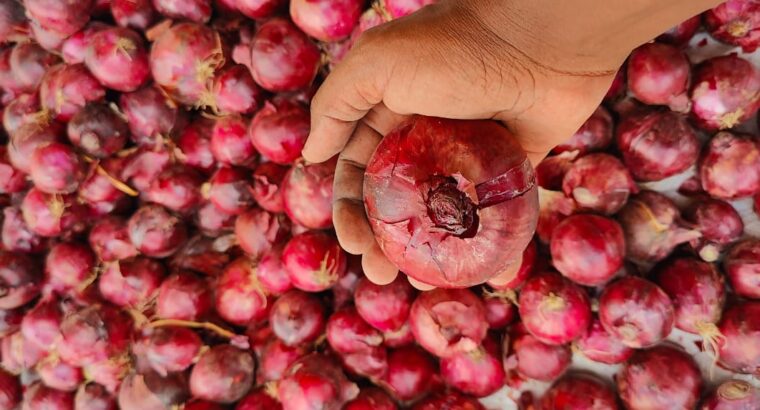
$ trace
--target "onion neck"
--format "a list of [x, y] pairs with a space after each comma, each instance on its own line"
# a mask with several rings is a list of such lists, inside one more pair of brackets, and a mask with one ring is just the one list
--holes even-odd
[[435, 227], [458, 237], [472, 237], [477, 230], [478, 224], [477, 205], [463, 192], [458, 189], [456, 179], [449, 177], [444, 178], [437, 178], [433, 183], [427, 194], [426, 203], [428, 214]]

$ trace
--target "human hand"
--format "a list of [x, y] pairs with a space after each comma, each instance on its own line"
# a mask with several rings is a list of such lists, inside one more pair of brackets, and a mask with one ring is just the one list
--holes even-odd
[[[308, 162], [322, 162], [340, 153], [335, 175], [333, 221], [341, 246], [349, 253], [362, 255], [363, 268], [368, 279], [379, 284], [391, 283], [398, 273], [377, 244], [367, 219], [362, 197], [364, 169], [380, 139], [412, 114], [460, 119], [493, 119], [503, 122], [514, 134], [535, 166], [555, 146], [570, 137], [597, 107], [628, 52], [622, 51], [596, 56], [597, 43], [588, 48], [580, 44], [586, 37], [580, 36], [577, 45], [559, 35], [547, 35], [543, 40], [523, 30], [519, 15], [505, 15], [500, 24], [516, 28], [494, 29], [492, 22], [498, 13], [484, 2], [466, 2], [445, 0], [407, 17], [387, 23], [364, 33], [352, 50], [327, 78], [312, 102], [312, 130], [302, 154]], [[514, 266], [492, 281], [507, 282], [520, 266]], [[424, 289], [428, 286], [410, 279], [413, 285]]]

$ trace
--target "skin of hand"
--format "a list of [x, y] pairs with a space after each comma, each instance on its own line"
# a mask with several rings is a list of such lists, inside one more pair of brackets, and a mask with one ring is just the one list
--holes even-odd
[[[398, 273], [377, 244], [367, 219], [362, 197], [364, 169], [381, 138], [413, 114], [459, 119], [492, 119], [500, 121], [515, 135], [535, 166], [555, 146], [568, 139], [596, 109], [610, 85], [617, 70], [637, 43], [622, 48], [588, 41], [586, 34], [577, 36], [577, 45], [561, 35], [546, 34], [544, 41], [539, 39], [520, 21], [530, 19], [526, 11], [494, 8], [492, 2], [443, 0], [404, 18], [386, 23], [363, 34], [347, 56], [326, 79], [312, 101], [312, 129], [302, 154], [308, 162], [321, 162], [340, 154], [335, 175], [333, 221], [340, 244], [349, 253], [362, 255], [362, 265], [368, 279], [379, 284], [391, 283]], [[519, 267], [518, 262], [490, 283], [507, 282]], [[511, 28], [494, 29], [499, 16]], [[423, 290], [431, 287], [408, 278], [412, 284]], [[604, 47], [611, 47], [615, 52], [603, 52]], [[536, 31], [546, 28], [536, 24]]]

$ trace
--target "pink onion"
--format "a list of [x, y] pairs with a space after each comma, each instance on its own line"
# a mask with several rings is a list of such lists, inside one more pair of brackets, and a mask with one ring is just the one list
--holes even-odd
[[704, 190], [713, 197], [724, 199], [731, 199], [750, 196], [760, 191], [760, 140], [756, 137], [744, 134], [733, 134], [729, 132], [720, 132], [711, 139], [703, 150], [699, 166], [699, 176]]
[[749, 239], [738, 244], [731, 249], [724, 259], [724, 266], [725, 272], [736, 294], [743, 297], [754, 299], [760, 299], [760, 240], [754, 239]]
[[704, 19], [706, 27], [712, 36], [718, 40], [732, 45], [741, 46], [744, 52], [751, 53], [755, 51], [760, 44], [760, 3], [754, 0], [729, 0], [704, 13]]
[[629, 57], [627, 65], [628, 90], [641, 102], [651, 105], [668, 105], [673, 111], [688, 112], [690, 108], [690, 102], [687, 94], [689, 85], [691, 67], [685, 53], [674, 46], [654, 42], [643, 45], [634, 50]]
[[710, 131], [731, 128], [752, 117], [757, 110], [760, 103], [760, 70], [750, 62], [733, 54], [724, 56], [711, 58], [700, 64], [694, 71], [691, 93], [692, 103], [692, 116], [700, 127]]
[[350, 35], [359, 20], [363, 5], [361, 0], [291, 0], [290, 5], [290, 16], [294, 23], [307, 34], [319, 40], [327, 42], [336, 42]]
[[596, 153], [582, 157], [574, 162], [567, 171], [562, 181], [562, 191], [569, 197], [573, 198], [581, 209], [607, 214], [613, 214], [619, 211], [626, 203], [630, 194], [638, 192], [638, 188], [627, 168], [616, 157], [601, 153]]

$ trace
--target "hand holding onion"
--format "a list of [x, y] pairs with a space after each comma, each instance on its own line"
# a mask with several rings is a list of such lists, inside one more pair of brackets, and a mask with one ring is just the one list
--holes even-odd
[[[535, 189], [531, 190], [532, 169], [528, 165], [524, 179], [511, 181], [509, 198], [501, 201], [512, 206], [489, 217], [483, 201], [484, 183], [504, 175], [519, 173], [523, 162], [537, 164], [552, 148], [568, 139], [590, 116], [606, 93], [621, 63], [631, 50], [668, 26], [663, 21], [644, 23], [612, 46], [605, 41], [589, 41], [589, 31], [603, 36], [610, 27], [592, 22], [591, 30], [581, 21], [565, 22], [556, 6], [528, 5], [517, 11], [502, 3], [442, 1], [408, 17], [368, 30], [326, 80], [312, 102], [312, 130], [303, 152], [306, 161], [323, 162], [340, 153], [335, 175], [333, 218], [339, 241], [348, 252], [361, 255], [366, 277], [379, 284], [392, 282], [401, 266], [416, 287], [465, 287], [489, 280], [494, 283], [507, 282], [520, 267], [520, 254], [535, 226]], [[543, 34], [527, 33], [511, 22], [524, 18], [554, 18], [558, 21]], [[401, 125], [407, 129], [394, 132], [397, 141], [385, 144], [372, 156], [381, 140]], [[490, 226], [497, 233], [478, 246], [471, 244]], [[408, 187], [398, 188], [389, 196], [389, 181], [407, 178]], [[410, 118], [415, 115], [463, 120], [495, 120], [502, 123], [453, 121], [422, 117]], [[430, 206], [439, 192], [448, 192], [440, 207]], [[388, 163], [420, 171], [389, 171]], [[423, 152], [408, 152], [414, 144], [427, 144]], [[410, 153], [404, 159], [392, 158], [392, 150]], [[668, 16], [668, 25], [676, 24], [680, 16]], [[705, 5], [686, 5], [697, 10]], [[407, 140], [411, 128], [414, 140]], [[488, 224], [499, 219], [500, 226]]]

